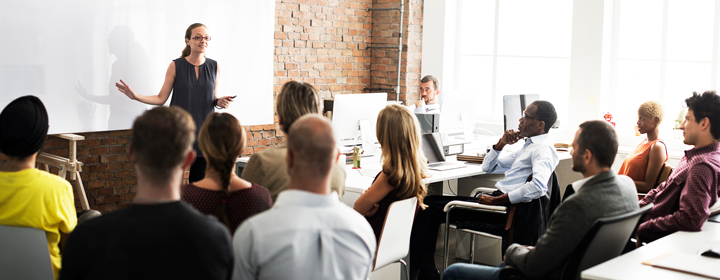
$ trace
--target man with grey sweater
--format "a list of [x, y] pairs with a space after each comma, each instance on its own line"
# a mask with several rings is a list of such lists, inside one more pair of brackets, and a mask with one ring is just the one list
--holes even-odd
[[553, 214], [547, 232], [539, 239], [536, 248], [513, 243], [507, 250], [504, 263], [497, 267], [468, 264], [454, 264], [444, 271], [441, 279], [499, 279], [499, 272], [505, 264], [515, 266], [528, 277], [537, 278], [559, 279], [564, 264], [571, 253], [590, 229], [596, 219], [625, 213], [638, 209], [637, 195], [634, 183], [629, 177], [618, 175], [611, 169], [618, 147], [617, 136], [613, 127], [603, 120], [583, 122], [574, 137], [572, 154], [573, 170], [583, 174], [584, 179], [574, 182], [571, 187], [575, 193], [564, 201]]

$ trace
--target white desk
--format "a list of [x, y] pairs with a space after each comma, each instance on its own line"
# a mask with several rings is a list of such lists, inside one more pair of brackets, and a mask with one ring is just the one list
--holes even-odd
[[[345, 183], [345, 193], [342, 199], [343, 202], [352, 207], [359, 196], [371, 185], [376, 174], [381, 171], [381, 164], [378, 156], [364, 158], [361, 160], [362, 172], [357, 169], [352, 169], [352, 165], [346, 165], [345, 168], [347, 176]], [[426, 184], [476, 176], [486, 174], [482, 169], [481, 164], [464, 162], [466, 167], [462, 168], [454, 169], [443, 171], [437, 171], [429, 170], [431, 177], [424, 180]], [[558, 156], [561, 162], [568, 160], [568, 164], [571, 157], [569, 152], [558, 152]], [[446, 158], [449, 161], [456, 161], [454, 155]]]
[[667, 253], [686, 253], [697, 254], [699, 249], [704, 249], [710, 241], [716, 240], [720, 240], [720, 223], [706, 222], [700, 232], [678, 232], [665, 237], [633, 251], [586, 270], [581, 273], [582, 279], [600, 280], [620, 279], [709, 279], [707, 278], [650, 266], [641, 264], [644, 262]]
[[[352, 207], [361, 194], [370, 187], [375, 175], [381, 171], [381, 165], [377, 157], [372, 157], [368, 158], [363, 158], [361, 162], [362, 169], [352, 169], [352, 165], [346, 165], [345, 168], [347, 176], [345, 183], [345, 193], [341, 200], [347, 205]], [[485, 174], [482, 170], [481, 164], [469, 163], [465, 163], [466, 167], [462, 168], [454, 169], [443, 171], [437, 171], [429, 170], [431, 177], [424, 180], [426, 184]]]

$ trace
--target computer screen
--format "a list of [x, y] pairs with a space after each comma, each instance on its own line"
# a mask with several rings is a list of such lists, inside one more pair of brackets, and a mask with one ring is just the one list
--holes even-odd
[[372, 143], [376, 143], [377, 139], [375, 130], [376, 126], [377, 117], [380, 111], [386, 107], [387, 101], [387, 93], [367, 93], [363, 94], [339, 94], [334, 96], [333, 109], [332, 125], [338, 146], [353, 145], [361, 144], [361, 133], [359, 123], [360, 120], [367, 120]]
[[535, 101], [540, 99], [539, 94], [523, 94], [521, 95], [507, 95], [503, 96], [503, 106], [504, 128], [505, 130], [512, 129], [518, 130], [519, 120], [523, 115], [524, 111], [528, 105]]

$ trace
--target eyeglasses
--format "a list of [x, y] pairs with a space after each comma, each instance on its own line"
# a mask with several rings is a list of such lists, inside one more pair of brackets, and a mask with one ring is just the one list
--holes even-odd
[[209, 41], [211, 40], [211, 36], [204, 36], [206, 37], [200, 36], [194, 36], [196, 37], [192, 37], [190, 38], [194, 40], [201, 41], [203, 38], [205, 41]]
[[528, 119], [537, 120], [537, 118], [528, 116], [529, 115], [524, 114], [523, 117], [524, 119]]

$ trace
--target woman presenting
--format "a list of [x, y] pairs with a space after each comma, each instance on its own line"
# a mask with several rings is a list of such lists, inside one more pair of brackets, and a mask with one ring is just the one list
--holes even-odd
[[[213, 112], [213, 107], [227, 108], [232, 101], [232, 97], [228, 96], [217, 98], [217, 86], [220, 70], [216, 61], [205, 57], [205, 53], [211, 38], [208, 34], [208, 30], [206, 26], [200, 23], [194, 23], [187, 28], [185, 35], [185, 47], [180, 58], [173, 60], [168, 67], [163, 85], [158, 94], [149, 96], [136, 94], [121, 78], [120, 83], [116, 83], [117, 88], [131, 99], [150, 105], [164, 105], [172, 91], [174, 95], [169, 105], [181, 107], [190, 113], [196, 125], [196, 140], [193, 147], [198, 152], [197, 134], [201, 125], [209, 114]], [[206, 167], [206, 162], [202, 154], [198, 153], [197, 158], [191, 167], [189, 180], [191, 183], [203, 179]]]

